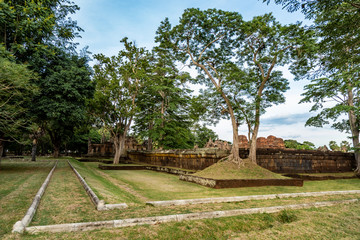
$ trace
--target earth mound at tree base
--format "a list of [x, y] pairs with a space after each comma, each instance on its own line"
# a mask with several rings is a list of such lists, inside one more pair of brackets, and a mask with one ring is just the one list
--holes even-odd
[[243, 164], [240, 165], [232, 161], [222, 161], [215, 164], [207, 168], [192, 175], [204, 178], [219, 179], [288, 179], [288, 178], [270, 171], [266, 169], [261, 167], [247, 159], [243, 159]]

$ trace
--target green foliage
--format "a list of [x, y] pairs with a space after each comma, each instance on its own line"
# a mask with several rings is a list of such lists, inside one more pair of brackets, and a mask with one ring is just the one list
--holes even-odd
[[124, 152], [124, 142], [135, 114], [139, 111], [139, 95], [148, 79], [148, 67], [149, 53], [143, 48], [139, 48], [133, 43], [124, 38], [120, 41], [124, 44], [124, 50], [119, 51], [118, 56], [107, 57], [102, 54], [95, 55], [95, 59], [99, 62], [93, 66], [95, 72], [94, 79], [96, 82], [96, 89], [94, 98], [91, 102], [91, 111], [99, 126], [103, 127], [110, 133], [113, 138], [115, 147], [115, 152], [114, 163], [118, 162], [121, 154]]
[[312, 143], [308, 141], [304, 141], [303, 143], [300, 143], [295, 140], [284, 140], [285, 147], [288, 148], [300, 150], [314, 150], [316, 149], [315, 144]]
[[[312, 79], [312, 83], [305, 87], [304, 97], [300, 102], [313, 102], [314, 105], [311, 111], [317, 111], [316, 115], [308, 120], [306, 125], [321, 127], [326, 124], [332, 124], [332, 127], [341, 131], [351, 132], [351, 136], [354, 148], [357, 153], [359, 149], [360, 115], [359, 91], [360, 79], [359, 81], [360, 46], [360, 2], [357, 0], [302, 1], [296, 0], [275, 0], [276, 3], [281, 4], [290, 11], [295, 11], [301, 9], [307, 18], [314, 20], [313, 28], [315, 29], [320, 39], [318, 46], [313, 57], [314, 64], [313, 69], [302, 77]], [[360, 154], [355, 154], [358, 163], [357, 172], [360, 173]], [[328, 102], [332, 102], [332, 104], [324, 104]]]
[[342, 141], [339, 146], [336, 142], [337, 141], [333, 141], [333, 140], [329, 142], [329, 146], [332, 151], [337, 151], [348, 152], [351, 148], [350, 143], [346, 141]]
[[333, 151], [340, 151], [340, 146], [337, 145], [336, 141], [330, 141], [329, 144], [330, 149]]
[[277, 22], [274, 17], [270, 14], [254, 18], [246, 23], [238, 13], [212, 9], [202, 11], [198, 9], [186, 9], [181, 18], [179, 24], [172, 29], [170, 36], [175, 48], [179, 52], [178, 59], [195, 67], [200, 73], [196, 82], [205, 84], [208, 88], [202, 92], [209, 103], [206, 103], [214, 118], [231, 117], [234, 135], [237, 136], [237, 129], [239, 124], [246, 123], [250, 132], [257, 133], [260, 120], [260, 115], [264, 113], [266, 108], [285, 101], [283, 94], [288, 88], [288, 80], [282, 77], [282, 72], [274, 70], [275, 67], [291, 64], [293, 72], [303, 71], [306, 62], [305, 54], [314, 44], [313, 31], [308, 31], [296, 24], [284, 26]]
[[31, 82], [30, 80], [36, 78], [36, 74], [26, 68], [27, 66], [15, 63], [3, 58], [0, 58], [0, 140], [3, 140], [3, 137], [19, 139], [19, 132], [24, 131], [29, 124], [28, 120], [26, 118], [27, 109], [26, 104], [30, 101], [32, 96], [36, 93], [37, 89]]
[[192, 100], [190, 96], [191, 91], [184, 83], [192, 79], [189, 74], [178, 70], [174, 56], [177, 54], [169, 48], [169, 31], [171, 26], [167, 18], [161, 24], [157, 31], [155, 40], [160, 44], [153, 49], [150, 64], [149, 73], [149, 77], [145, 83], [143, 90], [139, 96], [138, 105], [140, 109], [136, 116], [135, 120], [134, 131], [143, 139], [148, 141], [148, 147], [152, 148], [151, 145], [166, 149], [178, 148], [183, 149], [188, 148], [192, 148], [194, 140], [190, 130], [193, 120], [192, 118], [191, 107]]
[[69, 140], [66, 144], [66, 149], [76, 153], [86, 154], [88, 150], [88, 142], [90, 138], [92, 143], [100, 143], [101, 141], [101, 136], [99, 132], [94, 129], [80, 128], [76, 128], [78, 129], [75, 129], [73, 134]]
[[31, 112], [33, 117], [40, 122], [45, 122], [46, 128], [50, 135], [53, 144], [58, 148], [63, 141], [67, 141], [72, 136], [74, 128], [81, 125], [85, 121], [86, 113], [86, 101], [93, 96], [94, 89], [94, 85], [90, 78], [91, 72], [90, 68], [87, 63], [87, 59], [74, 55], [69, 54], [60, 49], [54, 49], [57, 55], [46, 55], [42, 57], [47, 61], [44, 71], [39, 74], [39, 78], [36, 82], [40, 89], [39, 93], [32, 100]]
[[34, 53], [39, 52], [51, 54], [50, 45], [73, 48], [75, 45], [69, 42], [78, 35], [77, 32], [82, 30], [75, 24], [77, 23], [66, 16], [74, 13], [80, 8], [69, 0], [52, 1], [44, 0], [32, 1], [34, 0], [16, 1], [5, 0], [0, 2], [0, 41], [5, 47], [9, 51], [21, 62], [29, 61]]
[[201, 125], [199, 124], [195, 124], [193, 127], [193, 132], [195, 140], [195, 144], [199, 146], [200, 148], [204, 147], [211, 137], [212, 140], [218, 139], [218, 135], [212, 130], [208, 128], [207, 128], [205, 124]]
[[288, 210], [283, 210], [278, 214], [277, 219], [278, 217], [279, 222], [284, 223], [290, 223], [296, 221], [298, 218], [295, 213], [294, 211]]

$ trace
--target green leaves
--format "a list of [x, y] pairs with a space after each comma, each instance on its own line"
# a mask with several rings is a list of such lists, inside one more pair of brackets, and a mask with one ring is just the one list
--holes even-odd
[[29, 124], [29, 122], [26, 116], [27, 112], [26, 105], [31, 99], [38, 89], [29, 81], [36, 78], [36, 74], [28, 70], [27, 66], [14, 63], [4, 58], [0, 57], [0, 140], [3, 140], [3, 137], [12, 138], [16, 138], [19, 131], [24, 131]]
[[138, 111], [138, 97], [148, 78], [147, 74], [149, 54], [144, 48], [137, 48], [134, 43], [128, 41], [126, 37], [120, 41], [124, 44], [125, 49], [119, 52], [117, 56], [107, 57], [101, 54], [95, 55], [95, 59], [99, 62], [94, 67], [95, 74], [94, 78], [96, 82], [96, 92], [92, 106], [95, 117], [100, 121], [101, 125], [103, 125], [114, 134], [123, 133], [127, 131], [131, 123], [133, 118]]

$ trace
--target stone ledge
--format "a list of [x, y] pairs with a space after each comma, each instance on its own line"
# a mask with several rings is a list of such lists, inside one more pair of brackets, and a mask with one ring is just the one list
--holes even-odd
[[264, 200], [280, 198], [308, 197], [335, 195], [356, 194], [360, 194], [360, 190], [351, 190], [347, 191], [335, 191], [313, 192], [292, 193], [280, 194], [258, 195], [243, 196], [227, 197], [210, 198], [194, 199], [175, 200], [163, 201], [153, 201], [145, 203], [148, 205], [160, 207], [170, 206], [183, 205], [203, 204], [212, 203], [220, 203], [239, 202], [253, 200]]
[[109, 165], [105, 165], [99, 164], [98, 168], [104, 170], [149, 170], [154, 171], [163, 172], [171, 174], [179, 175], [184, 174], [191, 174], [196, 172], [197, 171], [190, 170], [186, 170], [168, 167], [158, 166], [149, 166], [145, 165], [133, 166], [123, 166]]
[[360, 199], [353, 199], [349, 200], [320, 202], [289, 205], [269, 207], [260, 208], [240, 209], [221, 211], [206, 212], [161, 216], [116, 220], [92, 222], [77, 223], [61, 224], [57, 225], [37, 226], [27, 227], [26, 231], [31, 234], [43, 232], [68, 232], [85, 231], [106, 228], [118, 228], [143, 225], [152, 225], [169, 222], [178, 222], [188, 220], [194, 220], [218, 218], [260, 213], [273, 213], [288, 209], [302, 209], [323, 207], [339, 205], [340, 204], [349, 204], [358, 202]]
[[30, 223], [32, 219], [36, 212], [37, 208], [44, 193], [50, 181], [52, 175], [57, 165], [58, 161], [57, 160], [47, 177], [35, 196], [33, 201], [31, 205], [22, 220], [17, 222], [14, 224], [12, 232], [15, 233], [23, 233], [25, 229]]
[[98, 167], [99, 169], [106, 170], [146, 170], [146, 166], [123, 166], [109, 165], [105, 165], [99, 164]]
[[291, 174], [284, 174], [283, 176], [294, 178], [295, 178], [312, 181], [329, 180], [346, 179], [355, 179], [360, 177], [354, 176], [356, 175], [352, 176], [313, 176], [309, 175]]
[[99, 198], [98, 197], [86, 182], [78, 172], [71, 164], [68, 160], [68, 163], [72, 169], [83, 186], [85, 190], [96, 207], [97, 210], [100, 211], [110, 210], [115, 209], [119, 209], [126, 208], [128, 207], [126, 203], [114, 204], [105, 204], [105, 201], [103, 200], [99, 200]]
[[217, 189], [226, 188], [252, 187], [263, 186], [296, 186], [303, 187], [303, 179], [218, 179], [204, 178], [196, 176], [190, 175], [180, 175], [179, 180], [196, 183], [205, 186]]

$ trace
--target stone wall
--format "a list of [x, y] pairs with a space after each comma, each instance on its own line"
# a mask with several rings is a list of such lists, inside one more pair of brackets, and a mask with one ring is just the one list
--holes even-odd
[[[311, 150], [268, 149], [257, 149], [257, 163], [261, 166], [274, 172], [283, 173], [310, 173], [333, 172], [340, 172], [351, 171], [355, 166], [355, 161], [354, 154], [350, 153], [334, 152], [326, 152]], [[131, 161], [143, 163], [160, 166], [166, 166], [192, 170], [201, 170], [210, 166], [229, 154], [228, 151], [217, 149], [198, 149], [196, 150], [174, 150], [152, 151], [129, 151], [128, 156]], [[240, 158], [246, 158], [248, 154], [248, 150], [244, 149], [240, 149]]]
[[193, 170], [201, 170], [206, 168], [210, 166], [220, 160], [220, 159], [229, 155], [228, 151], [217, 149], [195, 149], [193, 150], [168, 150], [146, 151], [128, 151], [128, 156], [131, 161], [143, 163], [160, 166], [166, 166], [179, 168]]
[[[280, 149], [257, 149], [257, 162], [260, 166], [272, 171], [280, 173], [310, 173], [333, 172], [341, 172], [352, 171], [355, 167], [355, 159], [353, 153], [347, 153], [326, 151], [328, 152], [313, 150], [302, 150]], [[244, 149], [240, 149], [240, 157], [245, 158], [248, 156], [248, 150]]]

